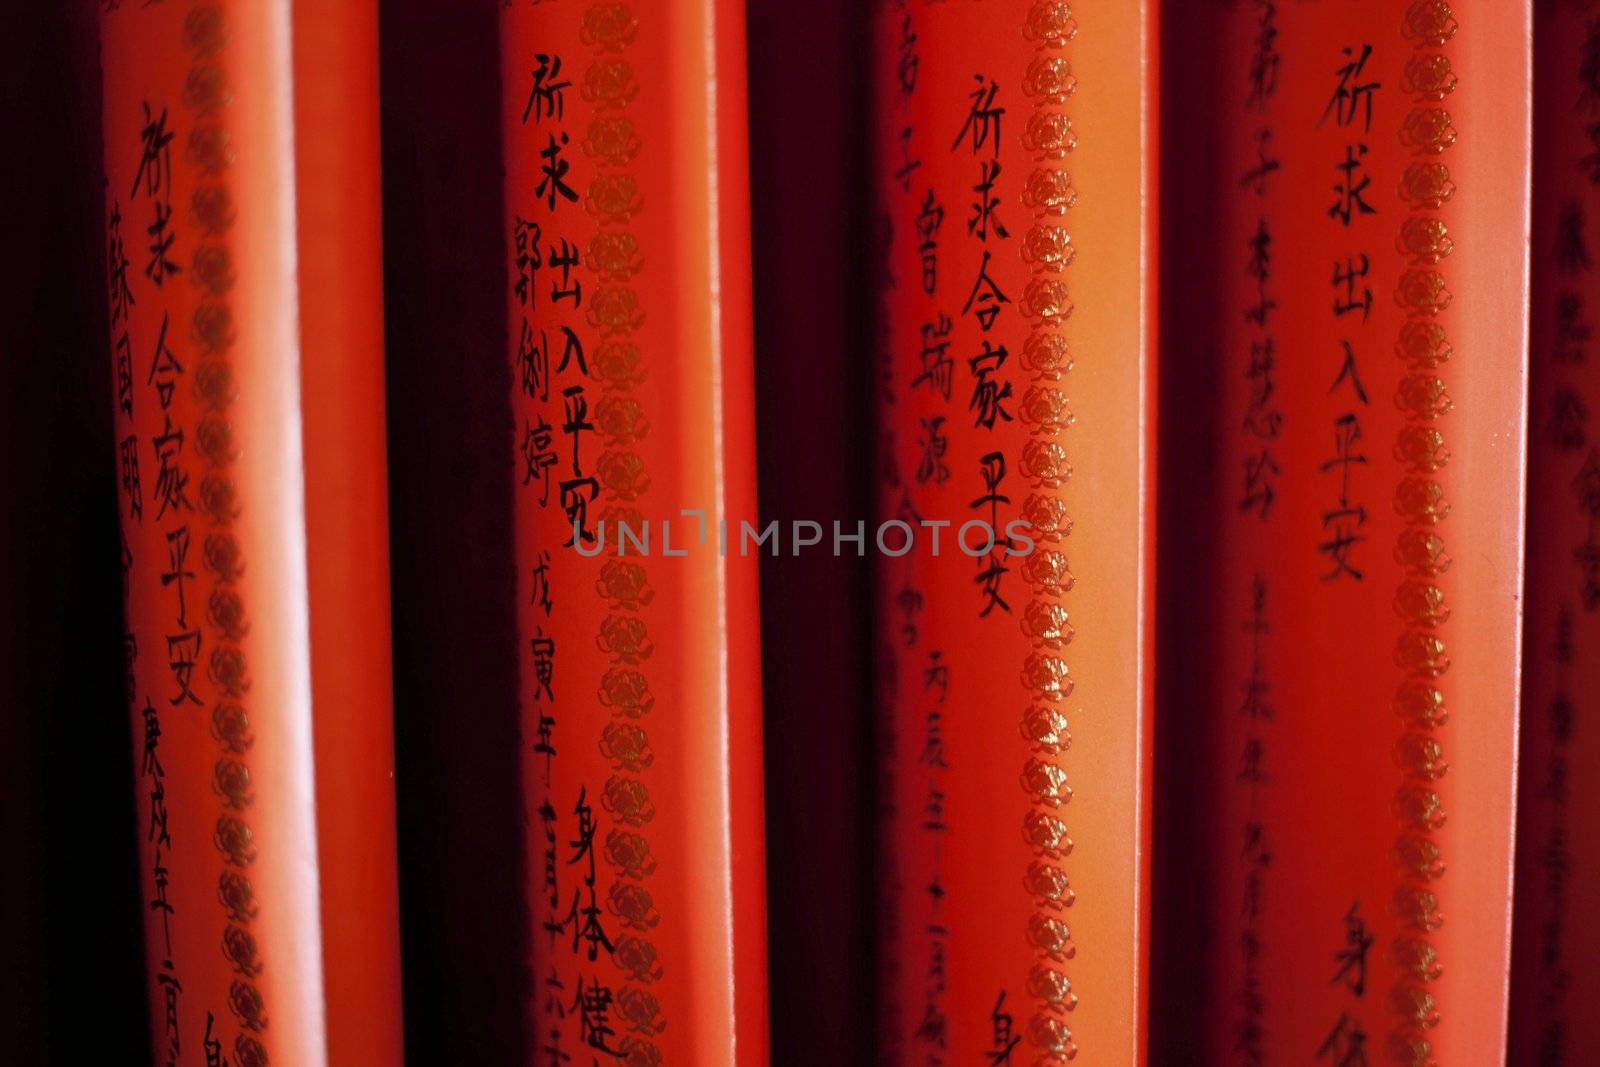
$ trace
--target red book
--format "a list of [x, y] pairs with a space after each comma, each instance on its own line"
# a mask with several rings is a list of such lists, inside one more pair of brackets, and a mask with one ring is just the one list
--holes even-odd
[[128, 697], [134, 721], [154, 1047], [158, 1063], [399, 1063], [401, 1047], [392, 767], [376, 79], [376, 10], [372, 4], [312, 10], [310, 6], [214, 2], [150, 5], [111, 2], [102, 13], [106, 241], [127, 621]]
[[1047, 0], [881, 5], [874, 39], [875, 167], [882, 294], [878, 379], [881, 448], [878, 610], [884, 795], [883, 1039], [892, 1062], [1141, 1063], [1145, 1048], [1154, 520], [1155, 251], [1154, 6], [1144, 3], [1073, 5]]
[[761, 1064], [767, 1059], [759, 648], [755, 556], [743, 550], [742, 526], [756, 519], [742, 4], [725, 0], [600, 2], [509, 5], [502, 13], [502, 74], [511, 403], [518, 447], [505, 470], [514, 479], [525, 808], [532, 938], [533, 1033], [545, 1056], [617, 1054], [627, 1063]]
[[1509, 1063], [1584, 1064], [1600, 1058], [1600, 1020], [1587, 1008], [1600, 992], [1600, 977], [1590, 963], [1600, 951], [1600, 825], [1589, 771], [1600, 757], [1600, 737], [1593, 729], [1600, 643], [1600, 454], [1594, 417], [1600, 410], [1600, 388], [1592, 333], [1600, 287], [1595, 261], [1600, 205], [1594, 124], [1600, 112], [1593, 59], [1600, 37], [1600, 4], [1538, 3], [1534, 15], [1533, 197], [1525, 624]]
[[1167, 363], [1194, 384], [1169, 398], [1177, 421], [1209, 407], [1209, 426], [1165, 441], [1184, 481], [1162, 535], [1173, 539], [1167, 716], [1173, 805], [1188, 809], [1189, 835], [1164, 837], [1174, 862], [1158, 880], [1159, 906], [1185, 916], [1164, 926], [1158, 950], [1188, 962], [1162, 971], [1161, 1010], [1194, 1017], [1190, 1042], [1234, 1063], [1378, 1061], [1422, 1065], [1501, 1062], [1505, 1047], [1520, 623], [1528, 197], [1529, 7], [1483, 0], [1288, 4], [1192, 4], [1173, 14], [1174, 98], [1207, 103], [1170, 109], [1173, 209]]

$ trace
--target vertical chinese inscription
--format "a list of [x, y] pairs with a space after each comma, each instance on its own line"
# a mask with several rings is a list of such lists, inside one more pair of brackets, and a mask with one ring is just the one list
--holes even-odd
[[[1079, 252], [1070, 220], [1078, 194], [1067, 166], [1078, 141], [1069, 109], [1078, 86], [1068, 46], [1080, 30], [1067, 3], [1046, 0], [920, 5], [907, 0], [882, 6], [879, 233], [891, 251], [882, 269], [885, 323], [878, 390], [883, 412], [879, 498], [883, 518], [924, 538], [905, 562], [884, 561], [878, 588], [891, 613], [879, 633], [885, 653], [884, 723], [893, 732], [887, 843], [896, 850], [885, 887], [892, 944], [904, 953], [884, 968], [891, 1058], [938, 1065], [978, 1057], [988, 1063], [1063, 1063], [1076, 1053], [1070, 961], [1082, 948], [1069, 931], [1067, 705], [1074, 695], [1066, 648], [1074, 636], [1067, 609], [1075, 577], [1067, 561], [1070, 403], [1069, 282]], [[992, 745], [992, 707], [998, 701], [1007, 724], [1021, 748]], [[991, 904], [1006, 916], [997, 942], [977, 916]], [[998, 19], [1002, 37], [973, 34]]]
[[[1248, 195], [1254, 219], [1242, 237], [1248, 291], [1240, 313], [1246, 325], [1244, 358], [1246, 398], [1240, 432], [1242, 456], [1237, 508], [1247, 522], [1265, 532], [1277, 526], [1277, 484], [1284, 471], [1276, 453], [1287, 421], [1278, 394], [1276, 317], [1279, 309], [1272, 246], [1277, 225], [1270, 194], [1282, 165], [1275, 150], [1275, 104], [1282, 65], [1276, 0], [1257, 0], [1249, 12], [1250, 54], [1241, 98], [1249, 131], [1247, 157], [1238, 164], [1240, 186]], [[1242, 723], [1242, 741], [1233, 778], [1243, 797], [1237, 851], [1243, 869], [1239, 915], [1240, 987], [1232, 1025], [1231, 1055], [1236, 1063], [1263, 1065], [1267, 992], [1261, 971], [1264, 953], [1263, 918], [1274, 848], [1268, 820], [1269, 734], [1276, 716], [1267, 647], [1270, 632], [1271, 583], [1264, 572], [1251, 575], [1245, 618], [1239, 622], [1248, 637], [1248, 663], [1236, 712]]]
[[1361, 487], [1369, 461], [1362, 426], [1362, 414], [1370, 402], [1361, 378], [1358, 354], [1365, 346], [1365, 330], [1373, 305], [1373, 292], [1367, 281], [1372, 260], [1362, 238], [1376, 209], [1368, 202], [1367, 191], [1374, 181], [1366, 162], [1369, 151], [1365, 136], [1371, 131], [1375, 99], [1382, 86], [1366, 72], [1374, 47], [1365, 42], [1342, 47], [1334, 85], [1317, 125], [1334, 127], [1339, 146], [1327, 216], [1351, 243], [1332, 263], [1331, 276], [1334, 349], [1328, 394], [1332, 403], [1332, 446], [1317, 470], [1329, 483], [1330, 499], [1321, 512], [1318, 551], [1324, 557], [1324, 582], [1363, 581], [1367, 512]]
[[[1373, 74], [1375, 47], [1359, 39], [1341, 45], [1332, 64], [1330, 84], [1316, 124], [1333, 153], [1331, 193], [1323, 207], [1336, 249], [1330, 270], [1331, 348], [1327, 374], [1331, 444], [1317, 465], [1326, 496], [1320, 512], [1317, 546], [1323, 584], [1364, 583], [1369, 569], [1366, 493], [1370, 459], [1364, 427], [1371, 404], [1360, 364], [1369, 346], [1369, 320], [1373, 307], [1371, 236], [1379, 210], [1369, 199], [1374, 182], [1386, 180], [1370, 166], [1368, 140], [1384, 86]], [[1365, 1018], [1366, 954], [1371, 942], [1356, 902], [1342, 917], [1346, 935], [1333, 981], [1338, 993], [1337, 1012], [1315, 1048], [1314, 1060], [1345, 1067], [1366, 1062], [1368, 1034]]]
[[1366, 1047], [1369, 1035], [1358, 1011], [1366, 995], [1368, 954], [1376, 938], [1368, 931], [1358, 900], [1350, 905], [1342, 920], [1342, 937], [1333, 956], [1335, 966], [1330, 982], [1343, 992], [1345, 1000], [1334, 1023], [1316, 1049], [1315, 1060], [1339, 1067], [1361, 1067], [1368, 1062]]
[[[913, 562], [890, 557], [879, 563], [877, 589], [893, 606], [894, 628], [880, 639], [878, 746], [882, 754], [878, 781], [880, 839], [887, 853], [878, 899], [880, 923], [890, 933], [880, 975], [885, 987], [881, 1055], [895, 1061], [938, 1061], [948, 1047], [948, 1026], [943, 998], [948, 984], [941, 917], [946, 891], [936, 857], [930, 878], [922, 866], [921, 843], [906, 833], [914, 782], [924, 782], [922, 797], [941, 796], [940, 818], [923, 818], [917, 838], [939, 843], [943, 823], [941, 777], [950, 766], [947, 748], [949, 677], [941, 649], [931, 648], [921, 621], [928, 604], [923, 583]], [[921, 77], [923, 21], [933, 12], [896, 0], [884, 15], [893, 68], [888, 77], [884, 158], [893, 169], [886, 189], [880, 190], [875, 234], [879, 251], [875, 389], [883, 427], [878, 446], [878, 491], [882, 509], [911, 524], [921, 518], [912, 493], [945, 486], [951, 480], [948, 433], [953, 361], [949, 353], [951, 321], [943, 309], [907, 329], [896, 320], [908, 303], [899, 272], [897, 234], [915, 233], [918, 307], [936, 307], [943, 277], [946, 208], [912, 148], [916, 105], [930, 93]], [[917, 680], [921, 655], [938, 673], [927, 679], [937, 685], [938, 702], [924, 711], [916, 762], [907, 759], [917, 739], [901, 709], [931, 692], [929, 683]], [[917, 411], [916, 464], [904, 477], [897, 449]], [[897, 354], [909, 331], [916, 331], [916, 373], [902, 381]], [[923, 943], [912, 932], [918, 929], [928, 940], [925, 955], [911, 946]]]
[[[637, 340], [646, 305], [633, 283], [647, 253], [632, 222], [643, 207], [635, 165], [642, 141], [631, 107], [641, 88], [629, 55], [640, 27], [634, 11], [624, 3], [603, 2], [506, 16], [534, 28], [508, 106], [516, 124], [510, 150], [520, 158], [508, 194], [514, 407], [520, 432], [519, 489], [524, 606], [524, 727], [538, 886], [532, 897], [538, 931], [535, 1011], [540, 1059], [553, 1065], [585, 1059], [656, 1063], [662, 1055], [652, 1039], [667, 1025], [651, 986], [664, 972], [648, 933], [661, 921], [648, 882], [657, 865], [645, 830], [656, 812], [644, 774], [655, 760], [646, 724], [655, 702], [644, 668], [653, 651], [646, 614], [654, 595], [643, 563], [626, 558], [630, 541], [642, 556], [649, 550], [630, 534], [647, 528], [636, 505], [651, 481], [638, 445], [649, 433], [644, 408], [634, 393], [646, 374]], [[604, 665], [595, 675], [587, 648], [599, 651]], [[609, 767], [599, 779], [584, 768]]]
[[[891, 218], [891, 227], [914, 235], [915, 270], [909, 272], [923, 298], [914, 303], [926, 311], [918, 328], [916, 357], [905, 394], [917, 409], [916, 463], [910, 479], [902, 480], [896, 468], [892, 479], [900, 483], [899, 521], [917, 524], [937, 494], [957, 477], [950, 452], [957, 376], [956, 329], [960, 318], [950, 315], [951, 278], [956, 274], [953, 245], [960, 231], [946, 225], [947, 206], [935, 184], [941, 169], [924, 167], [917, 144], [931, 141], [955, 159], [971, 158], [997, 169], [999, 113], [993, 84], [974, 88], [965, 122], [942, 129], [919, 129], [912, 103], [919, 92], [920, 50], [916, 18], [909, 4], [898, 4], [900, 14], [896, 98], [903, 155], [895, 176], [905, 199]], [[919, 1060], [931, 1067], [951, 1062], [950, 901], [946, 866], [951, 834], [951, 796], [947, 783], [954, 756], [949, 736], [963, 687], [952, 675], [936, 620], [949, 605], [926, 585], [916, 566], [907, 567], [895, 597], [904, 617], [897, 657], [903, 654], [913, 676], [903, 688], [916, 712], [920, 740], [911, 777], [919, 783], [917, 831], [920, 847], [908, 851], [921, 862], [915, 873], [920, 900], [922, 952], [912, 1035]], [[974, 357], [971, 413], [975, 426], [997, 418], [988, 385], [976, 384], [994, 369], [980, 357]], [[990, 214], [974, 214], [967, 234], [981, 241], [993, 232]], [[984, 310], [992, 306], [992, 294], [979, 301]], [[925, 613], [932, 627], [917, 624]], [[886, 400], [892, 404], [898, 391], [890, 390]]]
[[[258, 982], [265, 968], [252, 930], [261, 910], [250, 876], [260, 849], [248, 814], [254, 800], [250, 768], [249, 672], [243, 643], [250, 626], [239, 582], [245, 566], [234, 528], [241, 510], [232, 470], [240, 448], [229, 412], [239, 393], [231, 357], [236, 335], [230, 297], [236, 278], [229, 236], [237, 212], [228, 178], [235, 154], [225, 124], [233, 93], [225, 57], [230, 28], [220, 5], [199, 2], [182, 8], [105, 9], [107, 35], [173, 32], [181, 38], [180, 92], [172, 92], [168, 70], [143, 71], [131, 79], [132, 98], [108, 98], [107, 107], [137, 106], [136, 142], [107, 152], [130, 152], [129, 181], [107, 182], [107, 276], [117, 428], [117, 466], [124, 507], [123, 567], [130, 628], [126, 638], [130, 706], [141, 738], [139, 772], [147, 803], [147, 845], [152, 862], [149, 908], [157, 920], [150, 950], [160, 1004], [158, 1053], [169, 1064], [198, 1053], [208, 1063], [224, 1063], [224, 1029], [232, 1029], [232, 1061], [245, 1067], [266, 1067], [268, 1010]], [[192, 773], [195, 763], [171, 760], [172, 741], [198, 729], [215, 740], [206, 794], [215, 814], [202, 814], [216, 866], [225, 990], [189, 986], [188, 997], [223, 996], [228, 1010], [208, 1004], [203, 1029], [187, 1008], [175, 926], [210, 918], [177, 914], [178, 877], [201, 877], [210, 864], [183, 854], [191, 844], [175, 834], [173, 788], [194, 788], [172, 777], [173, 767]], [[139, 651], [160, 665], [154, 681], [136, 669]]]

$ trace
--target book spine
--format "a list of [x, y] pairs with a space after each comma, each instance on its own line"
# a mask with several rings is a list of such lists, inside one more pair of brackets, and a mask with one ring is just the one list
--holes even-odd
[[1146, 989], [1153, 514], [1155, 225], [1154, 4], [1073, 5], [1047, 0], [880, 5], [873, 81], [881, 295], [877, 385], [881, 427], [878, 580], [884, 818], [882, 985], [886, 1061], [1064, 1063], [1081, 1052], [1093, 1063], [1143, 1063]]
[[1600, 752], [1587, 720], [1599, 679], [1595, 655], [1600, 639], [1600, 456], [1590, 414], [1600, 410], [1593, 346], [1594, 305], [1599, 294], [1594, 256], [1600, 200], [1594, 125], [1600, 106], [1594, 59], [1600, 43], [1600, 4], [1577, 2], [1534, 5], [1533, 204], [1525, 625], [1509, 1062], [1557, 1065], [1589, 1062], [1600, 1056], [1600, 1021], [1583, 1009], [1600, 991], [1593, 969], [1583, 964], [1600, 950], [1600, 929], [1592, 919], [1600, 888], [1593, 872], [1600, 853], [1600, 825], [1581, 768], [1593, 765]]
[[[291, 6], [200, 2], [160, 6], [108, 3], [101, 13], [108, 284], [126, 604], [128, 697], [135, 724], [154, 1049], [158, 1063], [320, 1064], [334, 1054], [362, 1062], [399, 1061], [391, 799], [370, 784], [388, 777], [388, 672], [383, 554], [382, 438], [359, 413], [348, 432], [336, 429], [338, 406], [381, 405], [374, 249], [349, 259], [350, 283], [325, 260], [374, 227], [366, 212], [315, 233], [327, 193], [297, 189], [297, 173], [328, 174], [308, 139], [335, 130], [296, 96], [338, 84], [298, 68]], [[375, 144], [357, 140], [336, 151], [335, 177], [358, 190], [376, 186]], [[326, 42], [342, 30], [351, 60], [373, 45], [371, 12], [329, 21]], [[365, 858], [322, 850], [349, 824], [369, 827]], [[344, 812], [318, 810], [318, 772], [365, 782], [334, 795]], [[366, 1036], [330, 1039], [358, 1021], [328, 1016], [354, 1002], [373, 1012]], [[323, 910], [346, 907], [361, 900], [350, 929], [324, 934]], [[332, 354], [324, 337], [302, 344], [302, 328], [327, 329], [355, 350]], [[329, 623], [373, 630], [341, 645], [325, 630]], [[357, 547], [381, 559], [354, 563], [338, 578], [343, 553]], [[332, 733], [313, 720], [312, 705], [327, 700], [321, 719], [346, 718]], [[332, 394], [342, 372], [368, 390]], [[345, 729], [374, 747], [357, 752], [337, 738]], [[333, 323], [334, 285], [349, 305]], [[312, 277], [331, 290], [302, 297]], [[323, 114], [339, 113], [349, 100], [325, 101]], [[318, 755], [345, 765], [318, 768]]]
[[1528, 207], [1529, 30], [1527, 5], [1417, 0], [1312, 6], [1262, 2], [1185, 8], [1175, 39], [1207, 44], [1177, 95], [1210, 86], [1213, 106], [1194, 118], [1186, 202], [1211, 231], [1185, 249], [1172, 359], [1206, 367], [1219, 399], [1216, 443], [1193, 438], [1194, 482], [1210, 495], [1204, 514], [1174, 535], [1209, 542], [1204, 603], [1188, 603], [1192, 656], [1210, 661], [1205, 687], [1173, 695], [1172, 718], [1196, 721], [1209, 771], [1192, 851], [1206, 880], [1197, 928], [1211, 932], [1198, 967], [1167, 995], [1202, 999], [1202, 1043], [1238, 1064], [1374, 1056], [1402, 1064], [1497, 1062], [1504, 1056], [1519, 651]]
[[767, 1060], [759, 672], [756, 561], [741, 540], [741, 524], [755, 525], [753, 402], [742, 8], [724, 0], [517, 4], [501, 14], [511, 399], [518, 449], [514, 463], [524, 768], [535, 1025], [543, 1056], [613, 1054], [631, 1063], [755, 1064]]

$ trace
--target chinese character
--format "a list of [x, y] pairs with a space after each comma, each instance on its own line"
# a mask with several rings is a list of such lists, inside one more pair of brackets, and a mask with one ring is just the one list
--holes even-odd
[[1000, 199], [992, 193], [1002, 165], [996, 160], [980, 161], [980, 181], [972, 187], [978, 198], [972, 204], [972, 215], [967, 224], [968, 232], [975, 235], [982, 241], [987, 241], [990, 229], [1001, 239], [1010, 236], [995, 211]]
[[164, 313], [146, 384], [155, 384], [161, 409], [166, 410], [170, 405], [171, 399], [176, 386], [175, 377], [183, 373], [183, 369], [166, 343], [169, 324], [169, 315]]
[[1335, 961], [1339, 965], [1332, 982], [1343, 981], [1352, 994], [1358, 998], [1364, 995], [1366, 979], [1367, 954], [1376, 939], [1368, 931], [1364, 921], [1358, 913], [1359, 902], [1354, 902], [1344, 916], [1345, 928], [1345, 942], [1335, 954]]
[[1340, 1019], [1316, 1052], [1316, 1060], [1327, 1060], [1336, 1067], [1366, 1067], [1368, 1062], [1365, 1050], [1366, 1034], [1357, 1019], [1341, 1011]]
[[554, 429], [540, 417], [537, 425], [528, 425], [525, 419], [525, 432], [522, 448], [525, 459], [525, 474], [523, 484], [527, 485], [537, 477], [542, 481], [543, 491], [540, 502], [541, 506], [548, 505], [548, 492], [550, 484], [549, 469], [559, 461], [559, 457], [552, 449]]
[[531, 114], [536, 124], [546, 115], [559, 119], [564, 118], [564, 91], [570, 87], [570, 81], [560, 79], [562, 61], [559, 56], [535, 53], [536, 66], [532, 72], [532, 86], [522, 117], [522, 123], [526, 125]]
[[606, 1042], [616, 1033], [608, 1024], [608, 1015], [614, 997], [610, 989], [601, 985], [597, 979], [593, 979], [587, 988], [579, 982], [579, 994], [573, 1006], [579, 1013], [580, 1037], [587, 1046], [615, 1057], [622, 1057], [623, 1053], [609, 1046]]
[[543, 635], [541, 628], [530, 641], [534, 669], [535, 685], [531, 697], [536, 701], [541, 699], [554, 700], [551, 684], [553, 678], [555, 647], [554, 639]]
[[1327, 211], [1328, 217], [1338, 219], [1347, 228], [1355, 214], [1374, 214], [1376, 210], [1366, 203], [1362, 194], [1370, 184], [1371, 178], [1363, 174], [1358, 177], [1357, 172], [1363, 169], [1362, 159], [1367, 153], [1367, 145], [1346, 145], [1346, 157], [1342, 163], [1336, 164], [1335, 168], [1342, 176], [1342, 181], [1336, 182], [1333, 188], [1337, 198]]
[[934, 323], [925, 323], [921, 326], [922, 344], [920, 355], [922, 371], [911, 383], [912, 388], [926, 382], [945, 399], [949, 399], [951, 392], [953, 361], [946, 356], [949, 345], [948, 336], [953, 325], [948, 316], [940, 314]]
[[130, 435], [121, 441], [119, 447], [121, 474], [121, 485], [128, 498], [130, 514], [142, 523], [142, 495], [139, 474], [137, 442], [137, 435]]
[[169, 565], [171, 569], [160, 576], [163, 588], [176, 583], [178, 604], [177, 623], [180, 628], [186, 626], [186, 611], [183, 580], [194, 578], [194, 572], [185, 569], [186, 558], [189, 547], [189, 534], [186, 524], [166, 533], [169, 551]]
[[551, 299], [553, 304], [565, 300], [571, 300], [575, 307], [581, 307], [581, 283], [571, 280], [572, 269], [580, 265], [579, 249], [563, 237], [560, 241], [559, 248], [553, 244], [549, 250], [548, 265], [553, 269], [560, 268], [561, 278], [559, 283], [552, 281]]
[[156, 518], [160, 518], [169, 510], [194, 510], [185, 493], [189, 476], [176, 462], [183, 445], [184, 435], [182, 429], [174, 429], [170, 416], [164, 416], [165, 422], [164, 432], [153, 437], [153, 443], [158, 459], [158, 477], [156, 491], [159, 506]]
[[922, 450], [916, 474], [919, 484], [925, 486], [931, 482], [942, 487], [949, 478], [949, 470], [944, 461], [948, 448], [948, 439], [941, 430], [946, 417], [936, 416], [931, 418], [921, 418], [922, 436], [919, 442]]
[[552, 212], [556, 206], [558, 196], [570, 202], [577, 202], [578, 194], [564, 181], [571, 165], [561, 158], [561, 146], [569, 142], [569, 136], [563, 132], [558, 143], [554, 134], [550, 135], [547, 147], [540, 151], [542, 177], [535, 190], [536, 196], [544, 199]]
[[545, 551], [540, 553], [540, 563], [532, 570], [532, 583], [533, 589], [532, 602], [542, 608], [547, 618], [550, 616], [553, 606], [551, 595], [549, 559], [549, 553]]
[[1021, 1037], [1014, 1033], [1014, 1021], [1011, 1014], [1003, 1010], [1005, 999], [1005, 991], [1001, 990], [991, 1012], [992, 1035], [991, 1046], [986, 1052], [990, 1067], [996, 1067], [1011, 1063], [1012, 1050], [1020, 1043]]
[[912, 30], [911, 16], [906, 13], [902, 23], [897, 72], [902, 94], [909, 95], [914, 91], [919, 67], [919, 58], [915, 48], [918, 38]]
[[1244, 174], [1240, 182], [1241, 186], [1252, 189], [1258, 197], [1266, 195], [1268, 178], [1279, 170], [1281, 166], [1280, 162], [1271, 156], [1268, 145], [1272, 137], [1272, 130], [1263, 127], [1256, 133], [1258, 163]]
[[1354, 49], [1348, 47], [1342, 48], [1342, 54], [1352, 60], [1338, 69], [1339, 83], [1318, 121], [1319, 127], [1332, 113], [1338, 126], [1343, 127], [1351, 124], [1359, 111], [1363, 112], [1364, 132], [1371, 129], [1373, 98], [1376, 89], [1381, 87], [1380, 83], [1358, 81], [1373, 50], [1370, 45], [1363, 45], [1359, 57], [1355, 57]]
[[997, 158], [1000, 147], [1001, 121], [1006, 109], [994, 107], [994, 102], [998, 89], [997, 83], [987, 80], [982, 74], [975, 74], [976, 89], [968, 95], [972, 103], [962, 127], [951, 147], [954, 151], [970, 134], [973, 152], [977, 154], [986, 144], [992, 144], [993, 156]]
[[1370, 265], [1368, 255], [1361, 253], [1359, 268], [1354, 257], [1346, 257], [1343, 269], [1336, 260], [1334, 265], [1332, 283], [1336, 291], [1342, 286], [1344, 291], [1342, 299], [1338, 294], [1334, 297], [1333, 309], [1335, 317], [1341, 317], [1348, 313], [1359, 310], [1364, 324], [1371, 310], [1373, 295], [1370, 288], [1361, 285], [1361, 295], [1357, 296], [1357, 283], [1367, 276]]
[[936, 289], [937, 273], [937, 237], [944, 218], [944, 210], [936, 201], [934, 191], [929, 188], [916, 221], [916, 229], [921, 241], [919, 248], [922, 268], [922, 283], [925, 294], [933, 295]]
[[120, 231], [121, 219], [119, 203], [114, 199], [109, 222], [108, 253], [107, 257], [111, 320], [113, 325], [118, 325], [126, 321], [128, 308], [136, 302], [127, 280], [127, 269], [129, 265]]
[[168, 700], [173, 706], [187, 701], [199, 706], [203, 703], [191, 688], [192, 676], [197, 663], [201, 645], [201, 635], [199, 629], [166, 636], [169, 655], [169, 667], [179, 691]]
[[513, 237], [517, 278], [514, 287], [519, 303], [524, 306], [532, 306], [536, 296], [533, 286], [533, 279], [542, 262], [539, 246], [542, 231], [538, 224], [524, 220], [519, 216], [514, 218]]
[[155, 117], [147, 100], [143, 105], [145, 124], [141, 130], [142, 153], [136, 172], [130, 196], [137, 196], [141, 185], [145, 186], [147, 195], [154, 197], [166, 193], [170, 179], [170, 144], [175, 134], [167, 129], [167, 109], [163, 107], [159, 117]]
[[990, 260], [990, 252], [985, 250], [982, 255], [982, 259], [978, 276], [962, 310], [962, 314], [966, 314], [976, 306], [974, 313], [982, 330], [986, 333], [992, 326], [995, 318], [999, 313], [1001, 304], [1010, 302], [1009, 299], [987, 273], [987, 267]]
[[1258, 456], [1245, 456], [1244, 494], [1239, 503], [1239, 511], [1244, 512], [1255, 511], [1259, 519], [1264, 521], [1269, 518], [1272, 506], [1275, 501], [1275, 479], [1282, 471], [1268, 448], [1263, 448]]
[[1013, 394], [1010, 380], [1000, 383], [990, 377], [1004, 364], [1008, 356], [1005, 346], [993, 347], [986, 337], [983, 343], [983, 351], [969, 359], [969, 367], [975, 379], [968, 410], [976, 412], [974, 425], [993, 430], [996, 420], [1013, 421], [1011, 414], [1004, 409], [1004, 402]]
[[1271, 0], [1262, 3], [1255, 51], [1252, 56], [1249, 72], [1250, 93], [1247, 100], [1252, 106], [1262, 107], [1276, 92], [1280, 62], [1280, 55], [1276, 47], [1278, 32], [1275, 22], [1276, 6]]

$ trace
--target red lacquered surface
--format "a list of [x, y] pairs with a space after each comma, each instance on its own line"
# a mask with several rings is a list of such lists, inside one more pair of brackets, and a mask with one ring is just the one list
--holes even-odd
[[241, 1064], [399, 1061], [399, 1013], [390, 759], [380, 313], [372, 65], [376, 15], [370, 9], [324, 18], [296, 44], [297, 14], [286, 6], [203, 4], [113, 7], [102, 15], [112, 365], [127, 568], [131, 706], [142, 749], [136, 768], [144, 841], [152, 1025], [157, 1062], [202, 1063], [219, 1054]]
[[[755, 557], [738, 554], [739, 521], [755, 522], [754, 451], [742, 8], [737, 3], [565, 3], [507, 8], [502, 17], [507, 272], [516, 453], [505, 473], [515, 478], [524, 768], [533, 939], [534, 1027], [540, 1057], [614, 1050], [630, 1063], [758, 1064], [767, 1060], [759, 658]], [[618, 522], [651, 540], [619, 552]], [[720, 521], [729, 523], [730, 550], [719, 553]], [[603, 1030], [594, 1005], [611, 1003]]]
[[[884, 792], [883, 1053], [892, 1062], [1143, 1063], [1145, 1052], [1153, 497], [1155, 166], [1153, 4], [1075, 5], [1010, 2], [881, 6], [875, 43], [876, 159], [883, 322], [878, 355], [882, 458], [880, 520], [946, 522], [937, 558], [926, 526], [910, 554], [879, 560]], [[956, 547], [961, 526], [1031, 522], [1032, 553], [983, 552], [983, 531], [968, 533], [976, 559]], [[898, 550], [906, 533], [890, 530], [885, 542]]]

